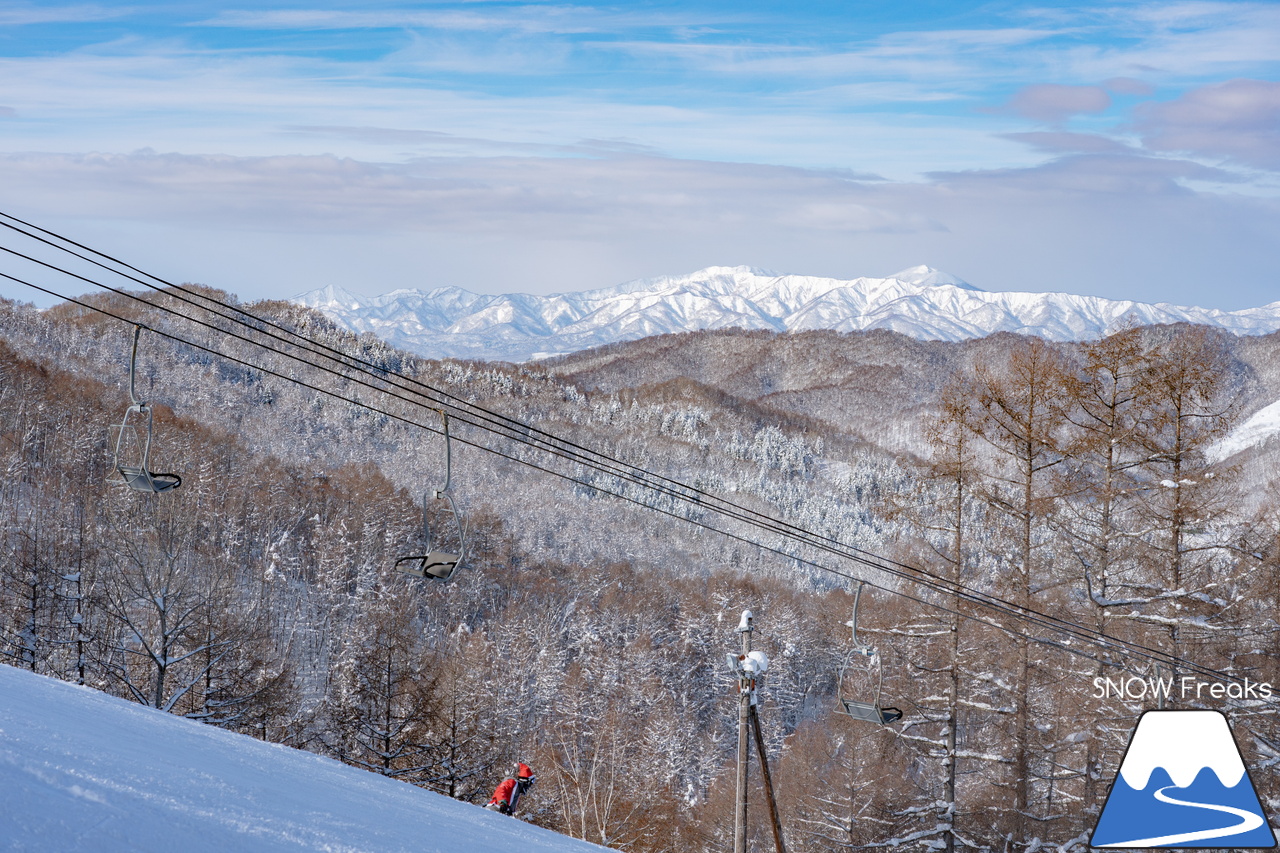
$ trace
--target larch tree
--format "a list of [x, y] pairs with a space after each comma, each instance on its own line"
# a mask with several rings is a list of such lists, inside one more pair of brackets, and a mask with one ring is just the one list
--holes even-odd
[[[1069, 401], [1066, 391], [1067, 363], [1059, 349], [1038, 338], [1022, 338], [1014, 345], [1004, 365], [981, 364], [974, 370], [973, 387], [978, 435], [986, 445], [982, 495], [984, 501], [1006, 517], [1011, 529], [1009, 568], [1013, 584], [1000, 584], [999, 591], [1017, 606], [1028, 609], [1044, 603], [1045, 593], [1058, 585], [1042, 555], [1051, 540], [1047, 527], [1057, 501], [1052, 473], [1064, 458], [1063, 412]], [[1016, 838], [1031, 841], [1032, 803], [1037, 794], [1033, 763], [1043, 752], [1034, 741], [1033, 704], [1037, 696], [1037, 670], [1032, 659], [1029, 639], [1020, 631], [1013, 634], [1014, 653], [1011, 683], [1013, 704], [1012, 761], [1007, 786], [1012, 790], [1008, 827]]]
[[[925, 436], [930, 456], [920, 472], [920, 488], [910, 494], [907, 515], [925, 534], [920, 538], [931, 561], [943, 566], [943, 576], [957, 589], [975, 582], [974, 530], [980, 523], [981, 508], [974, 494], [979, 473], [977, 450], [979, 427], [975, 392], [966, 373], [955, 374], [941, 389], [937, 413], [925, 421]], [[961, 629], [970, 627], [963, 622], [963, 601], [958, 591], [943, 597], [943, 608], [919, 631], [921, 638], [905, 655], [917, 668], [942, 681], [939, 699], [922, 705], [941, 733], [933, 738], [932, 751], [940, 760], [942, 776], [937, 819], [946, 853], [954, 853], [957, 840], [957, 788], [960, 759], [958, 750], [964, 661], [985, 656]]]
[[1154, 346], [1147, 381], [1152, 402], [1151, 420], [1144, 434], [1146, 498], [1141, 506], [1148, 528], [1149, 593], [1140, 617], [1164, 629], [1169, 652], [1181, 658], [1209, 641], [1215, 619], [1233, 605], [1233, 582], [1224, 548], [1230, 540], [1219, 526], [1230, 511], [1230, 469], [1216, 464], [1210, 455], [1211, 447], [1230, 429], [1238, 410], [1237, 397], [1228, 383], [1229, 358], [1221, 335], [1205, 327], [1176, 328]]
[[429, 763], [420, 784], [456, 799], [474, 801], [487, 797], [499, 772], [496, 768], [506, 755], [501, 731], [492, 725], [492, 708], [496, 700], [490, 688], [501, 680], [501, 659], [486, 638], [461, 624], [445, 638], [437, 653], [437, 665], [434, 675], [434, 701], [430, 741], [432, 748], [427, 757]]
[[[1138, 327], [1127, 327], [1100, 340], [1083, 344], [1078, 369], [1066, 378], [1071, 400], [1063, 413], [1072, 425], [1066, 460], [1059, 472], [1059, 490], [1066, 496], [1055, 524], [1062, 540], [1062, 551], [1076, 565], [1092, 625], [1099, 635], [1136, 639], [1134, 630], [1124, 628], [1124, 617], [1135, 602], [1134, 593], [1144, 581], [1140, 560], [1142, 525], [1138, 517], [1143, 488], [1142, 472], [1149, 459], [1145, 435], [1152, 421], [1154, 400], [1149, 381], [1152, 363]], [[1078, 697], [1063, 710], [1078, 719], [1077, 725], [1094, 729], [1086, 742], [1081, 779], [1084, 810], [1095, 809], [1102, 793], [1102, 767], [1112, 764], [1114, 748], [1124, 743], [1122, 733], [1110, 726], [1109, 720], [1124, 714], [1095, 699]], [[1109, 674], [1104, 662], [1096, 662], [1092, 675], [1097, 678]]]

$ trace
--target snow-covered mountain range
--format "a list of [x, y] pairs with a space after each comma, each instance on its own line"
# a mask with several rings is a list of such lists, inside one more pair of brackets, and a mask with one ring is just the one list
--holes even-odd
[[333, 286], [296, 296], [293, 301], [319, 309], [349, 330], [372, 333], [396, 346], [429, 357], [525, 361], [658, 334], [730, 327], [779, 331], [890, 329], [919, 339], [958, 340], [1004, 331], [1038, 335], [1053, 340], [1083, 340], [1103, 335], [1128, 318], [1139, 324], [1187, 322], [1219, 326], [1238, 334], [1264, 334], [1280, 329], [1280, 303], [1233, 312], [1057, 293], [985, 292], [949, 274], [920, 265], [884, 278], [861, 277], [851, 280], [779, 274], [742, 267], [711, 267], [686, 275], [639, 280], [604, 289], [540, 296], [525, 294], [479, 295], [453, 286], [427, 291], [399, 290], [372, 298], [357, 297]]

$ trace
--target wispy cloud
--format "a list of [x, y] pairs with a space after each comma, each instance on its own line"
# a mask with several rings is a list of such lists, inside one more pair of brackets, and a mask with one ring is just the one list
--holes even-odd
[[1280, 60], [1274, 45], [1280, 42], [1280, 7], [1274, 3], [1206, 3], [1142, 4], [1081, 9], [1081, 14], [1095, 16], [1097, 29], [1110, 38], [1086, 41], [1059, 52], [1054, 58], [1073, 74], [1100, 79], [1111, 75], [1132, 76], [1147, 79], [1154, 73], [1167, 78], [1184, 79], [1198, 75], [1234, 75], [1259, 64], [1275, 68]]
[[1023, 87], [1005, 104], [1004, 109], [1017, 115], [1036, 121], [1057, 124], [1077, 115], [1103, 113], [1111, 106], [1111, 98], [1105, 89], [1099, 86], [1047, 84], [1036, 84]]
[[437, 131], [371, 127], [332, 126], [303, 126], [287, 128], [286, 133], [307, 136], [351, 140], [381, 146], [405, 146], [430, 150], [438, 156], [487, 154], [492, 155], [593, 156], [635, 155], [660, 156], [661, 152], [651, 146], [624, 139], [587, 139], [568, 144], [543, 144], [459, 136]]
[[1184, 152], [1211, 158], [1219, 158], [1248, 166], [1280, 172], [1280, 82], [1240, 79], [1194, 89], [1169, 102], [1143, 104], [1138, 108], [1136, 128], [1142, 135], [1144, 144], [1155, 150]]
[[1164, 32], [1192, 32], [1221, 27], [1225, 21], [1234, 26], [1274, 19], [1277, 11], [1271, 2], [1204, 2], [1200, 0], [1190, 2], [1147, 3], [1124, 6], [1102, 7], [1099, 11], [1105, 16], [1120, 20], [1130, 20], [1137, 24], [1150, 26]]
[[677, 30], [681, 37], [718, 32], [716, 25], [745, 20], [741, 15], [724, 15], [649, 13], [604, 7], [538, 4], [468, 8], [450, 4], [456, 7], [424, 10], [389, 9], [362, 11], [310, 9], [278, 10], [225, 10], [210, 18], [195, 22], [191, 26], [216, 27], [255, 30], [301, 30], [426, 29], [481, 32], [510, 30], [532, 33], [567, 35], [624, 31], [644, 27], [657, 27]]
[[[857, 199], [854, 188], [860, 176], [772, 167], [675, 160], [640, 156], [608, 143], [583, 143], [582, 148], [610, 155], [593, 158], [468, 157], [422, 158], [406, 164], [378, 164], [330, 156], [286, 157], [239, 157], [162, 154], [149, 151], [123, 155], [14, 155], [0, 158], [5, 184], [14, 194], [43, 187], [70, 194], [77, 185], [84, 212], [145, 218], [178, 216], [227, 222], [292, 223], [304, 229], [439, 230], [550, 236], [572, 232], [602, 234], [664, 230], [677, 221], [682, 229], [704, 229], [716, 223], [750, 221], [756, 227], [850, 231], [918, 229], [928, 221], [921, 216], [873, 209]], [[127, 185], [136, 189], [128, 204], [110, 201], [112, 188]]]
[[105, 21], [125, 18], [137, 12], [137, 6], [118, 6], [110, 7], [94, 4], [83, 4], [62, 6], [36, 5], [28, 3], [9, 3], [0, 6], [0, 26], [26, 26], [40, 24], [80, 23]]
[[1077, 28], [1069, 26], [1052, 28], [1006, 27], [994, 27], [983, 29], [949, 29], [904, 31], [886, 35], [877, 40], [872, 52], [880, 55], [921, 54], [934, 54], [940, 52], [987, 50], [1002, 50], [1040, 45], [1049, 40], [1073, 34]]
[[1185, 182], [1237, 183], [1244, 181], [1237, 174], [1191, 161], [1152, 157], [1130, 152], [1107, 151], [1102, 153], [1084, 153], [1063, 157], [1032, 168], [981, 170], [953, 173], [931, 173], [930, 178], [940, 185], [977, 187], [983, 185], [1003, 190], [1016, 189], [1022, 191], [1093, 196], [1098, 207], [1104, 204], [1103, 197], [1124, 197], [1134, 201], [1189, 194]]
[[1146, 81], [1128, 77], [1116, 77], [1105, 81], [1102, 85], [1108, 90], [1116, 94], [1140, 97], [1149, 97], [1155, 93], [1155, 87]]
[[317, 10], [224, 11], [213, 17], [193, 24], [197, 26], [257, 30], [348, 30], [371, 29], [431, 29], [482, 32], [501, 30], [516, 30], [545, 33], [579, 33], [596, 31], [596, 27], [585, 22], [581, 11], [564, 7], [553, 8], [541, 7], [536, 14], [525, 12], [512, 13], [453, 10], [402, 12], [364, 12]]
[[1029, 145], [1039, 150], [1055, 154], [1095, 153], [1139, 153], [1123, 142], [1107, 136], [1064, 131], [1038, 131], [1003, 134], [1003, 138]]

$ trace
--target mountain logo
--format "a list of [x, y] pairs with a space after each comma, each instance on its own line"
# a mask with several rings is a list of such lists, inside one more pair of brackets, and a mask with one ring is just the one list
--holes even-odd
[[1265, 815], [1225, 716], [1214, 710], [1146, 711], [1138, 722], [1089, 844], [1101, 848], [1275, 848], [1276, 838]]

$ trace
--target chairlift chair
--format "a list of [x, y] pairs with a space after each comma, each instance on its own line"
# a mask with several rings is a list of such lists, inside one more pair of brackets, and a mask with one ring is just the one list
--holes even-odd
[[[394, 569], [398, 572], [415, 577], [448, 580], [462, 560], [465, 552], [463, 523], [454, 501], [449, 491], [451, 482], [451, 448], [447, 415], [441, 411], [443, 421], [446, 450], [446, 475], [444, 485], [423, 495], [423, 532], [426, 545], [426, 554], [403, 557], [395, 562]], [[436, 500], [444, 500], [447, 504], [447, 510], [453, 517], [458, 533], [458, 548], [456, 553], [432, 549], [432, 538], [428, 523], [428, 496], [433, 494]]]
[[[114, 449], [113, 464], [128, 488], [145, 493], [162, 493], [178, 488], [182, 478], [176, 473], [160, 473], [151, 471], [149, 465], [153, 434], [153, 409], [145, 402], [138, 400], [136, 392], [136, 369], [138, 342], [142, 326], [135, 324], [130, 364], [129, 383], [130, 405], [126, 410], [122, 422], [111, 427]], [[145, 438], [139, 439], [138, 431], [140, 424], [145, 430]], [[138, 423], [131, 424], [131, 418]]]
[[[838, 689], [840, 693], [838, 697], [839, 704], [837, 710], [854, 719], [885, 725], [900, 719], [903, 715], [902, 711], [894, 707], [881, 707], [879, 703], [883, 681], [883, 664], [877, 651], [871, 646], [861, 641], [857, 634], [858, 608], [862, 592], [863, 584], [859, 583], [856, 593], [851, 621], [845, 622], [852, 630], [853, 649], [846, 657], [839, 673]], [[844, 691], [845, 673], [854, 654], [875, 660], [877, 669], [877, 681], [873, 700], [868, 702], [847, 698], [843, 695]]]

